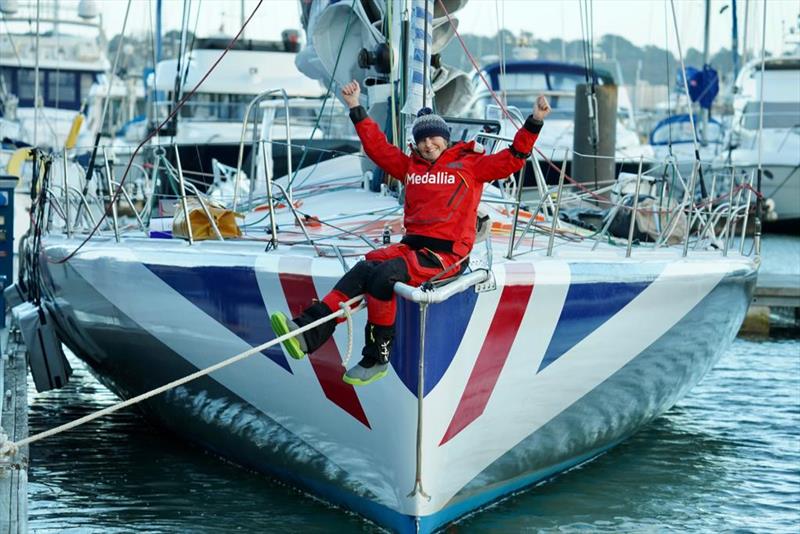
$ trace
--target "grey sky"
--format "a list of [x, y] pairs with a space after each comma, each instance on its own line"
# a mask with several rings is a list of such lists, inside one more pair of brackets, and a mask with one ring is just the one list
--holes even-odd
[[[548, 39], [562, 36], [569, 40], [582, 38], [578, 0], [470, 0], [466, 7], [457, 13], [461, 32], [488, 35], [494, 35], [499, 27], [505, 27], [516, 33], [522, 30], [531, 31], [536, 38]], [[648, 44], [665, 47], [664, 15], [668, 15], [669, 47], [677, 52], [669, 0], [594, 0], [594, 32], [596, 39], [607, 33], [621, 35], [640, 46]], [[202, 36], [217, 33], [221, 27], [225, 34], [232, 34], [239, 28], [241, 0], [192, 0], [191, 26], [197, 21], [197, 31]], [[299, 28], [299, 3], [295, 0], [264, 0], [246, 36], [254, 38], [275, 39], [285, 28]], [[783, 51], [784, 29], [796, 24], [800, 8], [800, 0], [768, 0], [767, 25], [767, 49], [777, 54]], [[702, 49], [704, 0], [675, 0], [681, 43], [685, 51], [690, 47]], [[724, 46], [730, 48], [731, 30], [731, 9], [718, 13], [731, 0], [712, 0], [712, 20], [710, 38], [712, 53]], [[110, 38], [121, 30], [126, 0], [99, 0], [106, 31]], [[749, 0], [750, 14], [747, 47], [760, 52], [763, 0]], [[148, 5], [155, 6], [155, 0], [133, 0], [133, 14], [129, 22], [130, 29], [138, 33], [149, 32]], [[183, 0], [164, 0], [163, 24], [166, 30], [179, 28]], [[744, 23], [745, 0], [738, 0], [740, 34], [742, 39]], [[257, 5], [257, 0], [244, 0], [245, 10], [249, 12]], [[77, 0], [63, 0], [62, 4], [77, 4]], [[196, 17], [198, 5], [201, 17]]]

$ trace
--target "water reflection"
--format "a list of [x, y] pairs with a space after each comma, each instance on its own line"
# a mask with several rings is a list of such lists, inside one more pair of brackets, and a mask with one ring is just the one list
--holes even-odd
[[[538, 487], [511, 498], [448, 529], [453, 532], [585, 531], [724, 530], [739, 528], [769, 531], [790, 531], [797, 527], [800, 503], [800, 340], [757, 341], [738, 339], [708, 377], [674, 409], [604, 456]], [[29, 529], [39, 532], [227, 532], [238, 530], [273, 532], [376, 531], [372, 525], [269, 479], [220, 460], [148, 425], [135, 412], [122, 412], [31, 447]], [[116, 399], [87, 373], [81, 362], [73, 361], [77, 373], [65, 390], [38, 395], [30, 391], [32, 432], [41, 431], [114, 403]]]

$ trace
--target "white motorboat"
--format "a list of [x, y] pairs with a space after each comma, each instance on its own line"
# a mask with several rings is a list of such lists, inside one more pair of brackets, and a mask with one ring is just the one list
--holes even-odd
[[[224, 58], [181, 110], [175, 121], [160, 131], [156, 143], [173, 143], [178, 147], [183, 171], [194, 174], [198, 181], [209, 183], [214, 160], [227, 166], [237, 167], [241, 139], [259, 138], [259, 124], [270, 146], [275, 173], [286, 174], [287, 137], [281, 125], [286, 123], [284, 107], [269, 107], [274, 126], [263, 126], [264, 106], [256, 106], [243, 134], [242, 124], [251, 102], [288, 99], [291, 128], [289, 139], [293, 145], [292, 158], [295, 167], [314, 164], [334, 156], [357, 151], [358, 145], [354, 130], [345, 123], [346, 131], [336, 127], [343, 121], [336, 120], [330, 129], [330, 117], [341, 117], [342, 108], [335, 99], [325, 99], [326, 90], [317, 82], [302, 75], [295, 66], [295, 57], [299, 48], [299, 42], [287, 38], [282, 42], [242, 40]], [[148, 83], [155, 100], [156, 114], [150, 120], [151, 125], [162, 122], [173, 108], [177, 99], [175, 93], [177, 75], [181, 96], [192, 89], [217, 59], [229, 39], [221, 37], [201, 38], [182, 57], [160, 61]], [[249, 144], [244, 148], [245, 169], [253, 168]]]
[[715, 162], [717, 169], [734, 167], [749, 176], [756, 176], [760, 163], [762, 171], [760, 188], [769, 204], [766, 220], [786, 223], [795, 228], [800, 220], [800, 93], [800, 56], [766, 58], [762, 83], [761, 60], [754, 60], [747, 64], [737, 77], [734, 104], [734, 114], [731, 130], [726, 140], [726, 146]]
[[[19, 6], [23, 11], [14, 10], [4, 15], [4, 26], [9, 29], [0, 34], [0, 72], [7, 97], [14, 97], [15, 116], [5, 119], [18, 121], [27, 138], [18, 140], [28, 144], [58, 149], [63, 148], [74, 127], [79, 111], [91, 88], [110, 67], [106, 54], [106, 38], [96, 18], [97, 9], [92, 2], [82, 2], [78, 13], [71, 13], [58, 2], [44, 3], [37, 21], [34, 5]], [[33, 102], [37, 94], [40, 100], [38, 106]], [[78, 136], [75, 129], [73, 137]]]

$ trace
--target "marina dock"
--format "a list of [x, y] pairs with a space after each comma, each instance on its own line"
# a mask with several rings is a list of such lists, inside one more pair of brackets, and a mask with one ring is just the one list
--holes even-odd
[[800, 327], [800, 241], [797, 237], [784, 235], [766, 235], [762, 243], [762, 264], [759, 270], [757, 286], [746, 318], [740, 331], [741, 334], [769, 335], [771, 330], [778, 328], [796, 329]]
[[[7, 435], [7, 439], [16, 441], [28, 437], [27, 371], [24, 345], [16, 339], [15, 335], [9, 336], [9, 328], [4, 328], [0, 333], [0, 341], [2, 345], [2, 356], [0, 360], [0, 427]], [[27, 520], [28, 516], [27, 493], [29, 454], [29, 446], [24, 446], [15, 456], [8, 458], [0, 458], [0, 533], [17, 533], [27, 532]]]

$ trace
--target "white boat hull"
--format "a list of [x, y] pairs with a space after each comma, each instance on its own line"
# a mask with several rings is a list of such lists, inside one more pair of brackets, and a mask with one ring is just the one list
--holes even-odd
[[[287, 480], [331, 502], [350, 508], [386, 527], [403, 532], [429, 532], [488, 503], [596, 456], [668, 409], [710, 369], [734, 337], [747, 309], [755, 280], [754, 262], [737, 256], [723, 262], [718, 253], [700, 253], [687, 260], [675, 259], [673, 250], [650, 254], [649, 262], [599, 254], [592, 262], [576, 262], [565, 249], [557, 258], [533, 257], [494, 265], [497, 290], [480, 293], [470, 289], [427, 308], [424, 338], [424, 389], [420, 437], [417, 443], [420, 345], [420, 306], [402, 299], [398, 311], [398, 332], [389, 377], [368, 387], [355, 389], [341, 381], [348, 332], [340, 325], [334, 339], [309, 358], [295, 362], [276, 347], [146, 402], [143, 407], [149, 416], [175, 433], [236, 461]], [[45, 263], [46, 304], [53, 309], [62, 338], [119, 396], [130, 397], [272, 339], [267, 314], [280, 310], [292, 313], [329, 290], [342, 273], [341, 263], [284, 249], [264, 254], [262, 244], [205, 242], [189, 247], [185, 242], [130, 239], [121, 244], [95, 239], [66, 264]], [[48, 236], [44, 248], [51, 260], [64, 256], [77, 242]], [[364, 313], [355, 316], [353, 348], [362, 347]], [[421, 486], [415, 484], [419, 461]]]

